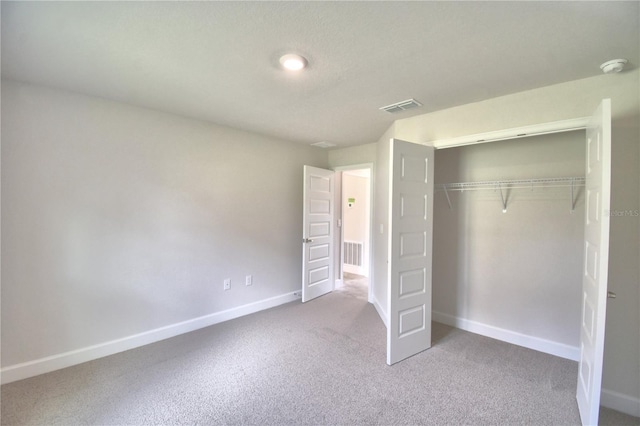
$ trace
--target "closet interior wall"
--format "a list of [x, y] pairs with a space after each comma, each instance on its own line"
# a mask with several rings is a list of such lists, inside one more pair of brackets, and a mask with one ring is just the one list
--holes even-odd
[[[463, 322], [496, 329], [508, 334], [529, 337], [577, 348], [579, 344], [580, 305], [584, 214], [584, 188], [580, 187], [576, 193], [575, 211], [571, 213], [570, 188], [555, 188], [513, 189], [506, 192], [508, 210], [503, 214], [500, 193], [491, 189], [450, 193], [451, 209], [443, 191], [436, 192], [434, 202], [434, 244], [433, 273], [433, 308], [435, 320], [457, 325]], [[436, 150], [435, 184], [497, 180], [585, 176], [585, 135], [583, 130], [563, 133]]]

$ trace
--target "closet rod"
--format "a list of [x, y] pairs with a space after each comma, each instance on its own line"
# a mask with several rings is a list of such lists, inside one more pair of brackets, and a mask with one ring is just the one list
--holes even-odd
[[529, 179], [505, 180], [450, 183], [434, 185], [436, 190], [445, 192], [449, 208], [452, 209], [451, 202], [449, 196], [449, 191], [467, 191], [491, 189], [495, 191], [500, 191], [501, 199], [503, 207], [503, 212], [507, 212], [507, 200], [505, 197], [504, 190], [512, 189], [525, 188], [533, 190], [535, 188], [549, 188], [570, 187], [571, 205], [571, 214], [575, 209], [575, 187], [585, 186], [585, 177], [565, 177], [561, 178], [543, 178]]

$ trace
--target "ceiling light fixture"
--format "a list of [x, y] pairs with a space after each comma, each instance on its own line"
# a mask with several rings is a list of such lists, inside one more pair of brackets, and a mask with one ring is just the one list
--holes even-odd
[[601, 70], [606, 74], [614, 73], [618, 73], [622, 71], [624, 67], [629, 61], [626, 59], [614, 59], [616, 60], [611, 60], [604, 63], [600, 66]]
[[312, 143], [311, 146], [312, 146], [323, 148], [327, 148], [334, 147], [337, 145], [335, 144], [330, 142], [322, 141], [323, 142]]
[[281, 57], [279, 61], [282, 66], [286, 69], [292, 71], [297, 71], [301, 70], [307, 66], [307, 60], [303, 57], [299, 55], [295, 54], [286, 54]]

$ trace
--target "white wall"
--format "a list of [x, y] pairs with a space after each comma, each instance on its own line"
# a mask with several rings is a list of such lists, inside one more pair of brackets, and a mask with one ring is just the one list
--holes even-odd
[[[636, 69], [616, 75], [603, 75], [518, 93], [397, 121], [391, 136], [415, 142], [424, 142], [566, 119], [590, 116], [602, 98], [612, 99], [612, 210], [633, 211], [640, 209], [640, 76], [640, 69]], [[631, 215], [612, 217], [610, 235], [609, 288], [619, 296], [608, 304], [603, 381], [603, 404], [611, 406], [622, 400], [622, 406], [613, 407], [640, 414], [640, 217]]]
[[[343, 214], [344, 240], [352, 242], [363, 242], [362, 265], [361, 267], [345, 264], [344, 267], [345, 271], [361, 275], [368, 276], [368, 264], [370, 245], [369, 237], [370, 223], [369, 215], [370, 203], [370, 178], [361, 176], [352, 175], [348, 172], [343, 172], [342, 181], [342, 205], [344, 209]], [[348, 200], [352, 197], [356, 201], [349, 207]]]
[[[172, 115], [52, 89], [2, 81], [2, 367], [9, 367], [131, 336], [271, 298], [288, 297], [301, 286], [302, 166], [306, 164], [327, 168], [327, 151]], [[232, 278], [232, 290], [223, 292], [224, 278]], [[254, 286], [244, 286], [244, 276], [252, 273]]]
[[[347, 172], [343, 172], [343, 202], [346, 206], [344, 214], [345, 227], [344, 234], [345, 239], [353, 241], [364, 241], [368, 233], [367, 224], [367, 211], [369, 199], [368, 192], [369, 178], [352, 175]], [[349, 199], [353, 199], [354, 201], [349, 208]]]
[[330, 167], [334, 168], [339, 167], [365, 164], [369, 163], [372, 164], [376, 162], [377, 154], [377, 143], [368, 144], [332, 150], [328, 152], [328, 159]]
[[377, 143], [377, 152], [376, 163], [373, 232], [373, 256], [374, 262], [373, 266], [374, 282], [374, 304], [383, 321], [388, 327], [388, 314], [387, 310], [390, 269], [389, 261], [390, 237], [388, 232], [390, 216], [390, 199], [391, 145], [390, 141], [395, 131], [395, 125], [392, 125], [381, 137]]
[[[529, 345], [544, 344], [546, 350], [568, 351], [564, 356], [578, 356], [581, 299], [584, 208], [582, 189], [576, 188], [577, 200], [575, 212], [570, 213], [570, 189], [566, 188], [548, 189], [516, 189], [507, 191], [507, 212], [503, 213], [500, 193], [491, 190], [448, 193], [453, 206], [450, 210], [444, 193], [435, 193], [434, 210], [433, 319], [458, 322], [471, 322], [500, 329], [505, 333], [514, 333], [514, 339], [525, 339]], [[436, 150], [435, 183], [486, 181], [491, 180], [584, 176], [585, 152], [585, 131], [574, 132], [456, 148]]]

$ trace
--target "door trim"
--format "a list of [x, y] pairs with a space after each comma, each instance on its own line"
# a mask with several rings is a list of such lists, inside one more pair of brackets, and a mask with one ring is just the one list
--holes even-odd
[[590, 117], [582, 117], [572, 119], [541, 123], [525, 126], [462, 136], [448, 139], [438, 139], [423, 144], [433, 146], [436, 150], [440, 149], [494, 142], [504, 140], [508, 140], [517, 139], [540, 135], [558, 133], [586, 129], [588, 125]]

